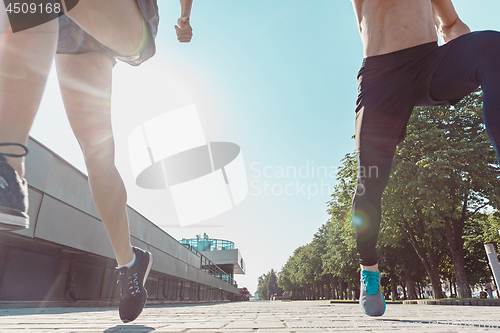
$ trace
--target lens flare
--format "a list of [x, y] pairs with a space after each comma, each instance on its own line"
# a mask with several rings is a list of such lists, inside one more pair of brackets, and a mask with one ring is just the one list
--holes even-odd
[[358, 210], [359, 211], [354, 212], [352, 216], [352, 223], [357, 232], [357, 233], [361, 233], [365, 232], [368, 228], [368, 218], [367, 214], [362, 211]]

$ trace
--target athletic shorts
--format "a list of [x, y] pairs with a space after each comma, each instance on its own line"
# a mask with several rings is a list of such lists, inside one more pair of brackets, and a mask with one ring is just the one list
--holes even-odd
[[441, 61], [455, 40], [438, 47], [437, 41], [390, 53], [365, 58], [358, 74], [358, 98], [356, 104], [356, 152], [375, 149], [381, 153], [385, 151], [392, 157], [395, 146], [404, 139], [406, 132], [406, 127], [414, 106], [425, 106], [448, 105], [457, 103], [461, 98], [451, 101], [447, 100], [443, 101], [435, 100], [430, 96], [430, 90], [433, 77]]
[[143, 62], [152, 57], [156, 52], [155, 39], [157, 33], [159, 20], [157, 0], [136, 0], [143, 17], [144, 40], [140, 48], [136, 54], [132, 55], [126, 55], [108, 48], [89, 35], [67, 16], [63, 15], [59, 17], [59, 37], [57, 49], [57, 54], [80, 54], [90, 52], [97, 52], [106, 54], [111, 57], [114, 61], [119, 60], [134, 66], [138, 66]]

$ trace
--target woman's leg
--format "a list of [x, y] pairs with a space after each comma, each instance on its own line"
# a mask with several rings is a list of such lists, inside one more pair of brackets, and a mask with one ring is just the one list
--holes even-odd
[[[21, 32], [12, 33], [3, 2], [0, 5], [0, 117], [0, 143], [10, 142], [26, 145], [30, 129], [38, 109], [55, 52], [58, 35], [58, 20], [54, 20]], [[9, 164], [16, 170], [20, 177], [24, 177], [24, 158], [16, 158], [6, 157]], [[18, 147], [1, 147], [0, 152], [18, 154], [24, 152]]]
[[104, 54], [91, 52], [77, 55], [56, 55], [57, 72], [64, 104], [72, 129], [84, 153], [92, 196], [115, 253], [118, 265], [124, 265], [132, 261], [133, 253], [130, 241], [128, 220], [126, 210], [127, 195], [123, 182], [115, 166], [114, 156], [115, 152], [111, 121], [111, 90], [113, 62], [111, 58]]
[[66, 14], [85, 31], [98, 41], [112, 50], [124, 53], [132, 52], [140, 46], [143, 36], [143, 17], [135, 0], [84, 0], [80, 2]]

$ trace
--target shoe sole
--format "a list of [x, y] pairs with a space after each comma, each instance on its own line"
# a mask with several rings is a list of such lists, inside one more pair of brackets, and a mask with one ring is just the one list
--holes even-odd
[[153, 258], [152, 254], [148, 252], [149, 257], [149, 261], [148, 266], [145, 273], [143, 280], [143, 287], [144, 287], [148, 276], [152, 267], [153, 262]]
[[27, 229], [29, 228], [29, 218], [18, 216], [2, 213], [0, 213], [0, 231], [13, 231]]

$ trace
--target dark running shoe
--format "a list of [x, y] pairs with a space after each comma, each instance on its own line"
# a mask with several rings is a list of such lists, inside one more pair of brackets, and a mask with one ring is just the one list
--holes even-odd
[[16, 157], [22, 157], [26, 155], [28, 151], [26, 147], [19, 144], [1, 143], [0, 146], [8, 146], [13, 145], [23, 147], [26, 152], [21, 155], [2, 153], [0, 153], [0, 231], [11, 231], [29, 228], [29, 217], [27, 213], [28, 207], [28, 186], [26, 181], [24, 178], [20, 178], [16, 171], [7, 163], [5, 156]]
[[120, 319], [125, 323], [135, 320], [141, 313], [146, 303], [148, 294], [146, 289], [144, 288], [145, 282], [150, 271], [153, 261], [152, 253], [133, 247], [133, 250], [136, 256], [136, 260], [133, 266], [129, 268], [125, 267], [116, 270], [116, 274], [118, 275], [118, 282], [120, 286], [121, 293], [120, 297], [121, 297], [119, 308]]
[[381, 316], [385, 313], [386, 305], [385, 300], [381, 292], [380, 286], [381, 276], [380, 271], [373, 272], [366, 270], [361, 270], [361, 277], [360, 296], [359, 303], [364, 313], [370, 316]]

